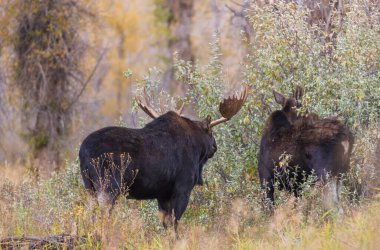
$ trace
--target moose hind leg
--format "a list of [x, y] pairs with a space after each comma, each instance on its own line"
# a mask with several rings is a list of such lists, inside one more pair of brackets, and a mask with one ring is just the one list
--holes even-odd
[[340, 198], [341, 181], [334, 177], [333, 176], [326, 184], [323, 188], [323, 192], [324, 196], [323, 199], [323, 203], [324, 209], [328, 210], [332, 210], [336, 212], [338, 216], [344, 215], [343, 214], [343, 209], [341, 205], [339, 200]]
[[117, 199], [120, 195], [120, 188], [117, 183], [113, 183], [107, 185], [97, 192], [97, 200], [101, 211], [105, 213], [110, 217], [115, 204]]

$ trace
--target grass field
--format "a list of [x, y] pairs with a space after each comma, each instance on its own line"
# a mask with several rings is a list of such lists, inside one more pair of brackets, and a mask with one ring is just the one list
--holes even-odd
[[[299, 201], [287, 194], [282, 194], [284, 202], [278, 204], [273, 215], [269, 215], [256, 203], [252, 203], [248, 197], [231, 197], [223, 206], [215, 208], [219, 210], [210, 216], [199, 201], [193, 198], [180, 224], [179, 236], [177, 240], [172, 229], [165, 231], [159, 222], [156, 201], [140, 202], [120, 198], [110, 218], [96, 209], [90, 210], [88, 197], [83, 188], [78, 173], [77, 163], [70, 163], [65, 172], [58, 174], [47, 180], [37, 181], [30, 179], [27, 172], [20, 166], [1, 165], [0, 184], [0, 238], [12, 236], [24, 236], [45, 237], [51, 235], [66, 234], [85, 237], [87, 239], [77, 247], [83, 249], [238, 249], [378, 249], [380, 242], [380, 195], [375, 192], [372, 198], [348, 205], [343, 201], [339, 213], [334, 209], [322, 210], [318, 201], [321, 188], [315, 187], [310, 190], [311, 195]], [[197, 187], [192, 196], [198, 196], [206, 187]], [[96, 242], [95, 238], [102, 241]]]

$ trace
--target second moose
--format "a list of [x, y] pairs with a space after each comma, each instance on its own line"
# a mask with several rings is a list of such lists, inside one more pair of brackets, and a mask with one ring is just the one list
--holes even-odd
[[[335, 118], [320, 119], [315, 113], [307, 113], [303, 115], [297, 113], [297, 109], [301, 107], [301, 100], [303, 93], [303, 88], [297, 87], [292, 97], [288, 98], [273, 89], [273, 94], [276, 101], [282, 106], [282, 110], [277, 110], [271, 113], [265, 124], [260, 146], [258, 167], [261, 185], [265, 190], [266, 196], [273, 204], [274, 200], [274, 189], [275, 179], [278, 181], [279, 189], [285, 188], [298, 196], [301, 184], [305, 181], [305, 177], [313, 173], [321, 180], [325, 181], [328, 173], [335, 177], [339, 177], [348, 171], [351, 152], [353, 145], [353, 135], [345, 125]], [[281, 159], [285, 155], [290, 155], [286, 162], [284, 162], [285, 166], [280, 166]]]

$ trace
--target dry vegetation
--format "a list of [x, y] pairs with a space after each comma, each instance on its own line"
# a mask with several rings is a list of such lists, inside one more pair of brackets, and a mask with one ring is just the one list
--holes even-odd
[[[315, 197], [295, 202], [294, 198], [287, 197], [287, 201], [279, 205], [273, 216], [268, 216], [258, 207], [252, 207], [252, 201], [247, 197], [225, 201], [229, 204], [206, 223], [198, 223], [191, 216], [191, 211], [187, 211], [180, 227], [180, 239], [175, 239], [172, 230], [164, 231], [158, 220], [155, 202], [139, 202], [120, 199], [111, 217], [104, 216], [97, 210], [92, 212], [86, 200], [86, 195], [77, 179], [76, 164], [71, 164], [67, 173], [55, 176], [52, 180], [36, 183], [28, 179], [25, 173], [20, 172], [18, 177], [11, 176], [12, 182], [6, 176], [0, 179], [1, 203], [0, 237], [4, 238], [10, 235], [14, 237], [31, 236], [39, 238], [55, 235], [67, 234], [76, 237], [82, 237], [81, 243], [75, 243], [83, 249], [118, 249], [122, 248], [137, 249], [272, 249], [377, 249], [379, 242], [380, 213], [379, 194], [375, 195], [372, 199], [353, 206], [343, 203], [344, 213], [340, 214], [328, 211], [321, 215], [317, 211], [320, 187], [309, 191]], [[193, 202], [189, 210], [201, 209]], [[309, 213], [304, 213], [307, 207]], [[102, 242], [96, 240], [102, 238]]]
[[[156, 201], [136, 201], [120, 198], [111, 216], [107, 216], [91, 204], [83, 187], [76, 158], [79, 143], [85, 135], [104, 124], [113, 124], [118, 116], [123, 114], [117, 125], [145, 123], [146, 119], [135, 120], [136, 112], [125, 108], [135, 106], [130, 100], [130, 84], [138, 93], [144, 85], [155, 94], [161, 87], [162, 71], [148, 67], [155, 63], [162, 66], [157, 49], [163, 42], [157, 42], [164, 32], [153, 25], [152, 10], [136, 1], [112, 5], [100, 0], [97, 6], [83, 2], [97, 10], [103, 25], [96, 33], [86, 29], [85, 37], [93, 46], [85, 60], [93, 66], [102, 50], [100, 44], [109, 44], [107, 56], [100, 66], [100, 70], [79, 100], [79, 109], [73, 111], [71, 133], [62, 143], [61, 151], [70, 152], [60, 171], [52, 172], [49, 178], [38, 178], [29, 166], [34, 165], [24, 146], [21, 151], [19, 116], [16, 98], [8, 88], [13, 79], [0, 67], [0, 80], [6, 83], [0, 87], [0, 239], [28, 239], [41, 240], [69, 248], [75, 245], [80, 249], [362, 249], [378, 249], [380, 242], [380, 80], [380, 18], [378, 1], [344, 1], [344, 9], [333, 9], [327, 27], [325, 21], [311, 20], [309, 16], [318, 14], [288, 1], [272, 1], [276, 5], [254, 4], [248, 8], [228, 2], [234, 13], [227, 9], [221, 14], [219, 5], [196, 1], [191, 39], [197, 64], [193, 66], [179, 59], [175, 61], [178, 79], [188, 90], [185, 96], [172, 96], [164, 91], [165, 108], [169, 108], [181, 98], [190, 104], [187, 112], [200, 117], [210, 116], [217, 117], [217, 104], [224, 93], [232, 88], [231, 79], [240, 79], [243, 85], [252, 85], [250, 96], [242, 110], [225, 126], [216, 127], [214, 131], [219, 151], [206, 165], [204, 171], [205, 185], [194, 189], [187, 209], [180, 222], [179, 240], [173, 234], [173, 230], [164, 230], [158, 218]], [[325, 117], [336, 116], [351, 128], [356, 137], [350, 171], [344, 179], [339, 208], [326, 204], [326, 187], [305, 183], [302, 199], [297, 200], [286, 192], [277, 192], [274, 215], [268, 214], [258, 182], [257, 165], [258, 146], [264, 121], [272, 110], [277, 109], [270, 90], [274, 88], [289, 94], [296, 84], [305, 87], [304, 107]], [[221, 28], [210, 47], [204, 46], [211, 38], [205, 42], [203, 32]], [[1, 66], [12, 58], [8, 49], [0, 48]], [[244, 42], [237, 38], [239, 29], [248, 25], [252, 29], [243, 36]], [[121, 83], [121, 71], [133, 68], [134, 74], [127, 73], [128, 77]], [[57, 242], [68, 236], [72, 236], [70, 244]], [[0, 22], [7, 26], [12, 19], [2, 18]], [[159, 105], [158, 96], [152, 96], [153, 104]], [[3, 29], [0, 33], [1, 43], [5, 33]], [[142, 72], [149, 72], [140, 82]], [[1, 17], [10, 12], [0, 10]], [[234, 25], [227, 25], [230, 17]], [[126, 11], [127, 16], [117, 10]], [[212, 51], [208, 57], [206, 50]]]

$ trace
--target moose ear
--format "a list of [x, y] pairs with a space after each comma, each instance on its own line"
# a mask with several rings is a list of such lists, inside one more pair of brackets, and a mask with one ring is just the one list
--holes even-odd
[[303, 95], [304, 90], [303, 87], [299, 86], [297, 86], [294, 94], [294, 98], [297, 100], [301, 100]]
[[284, 95], [280, 93], [273, 89], [272, 90], [273, 94], [275, 99], [277, 103], [283, 106], [284, 106], [285, 102], [286, 99]]
[[210, 131], [211, 131], [211, 124], [210, 126], [212, 119], [211, 121], [211, 117], [209, 114], [203, 121], [203, 123], [205, 130]]

